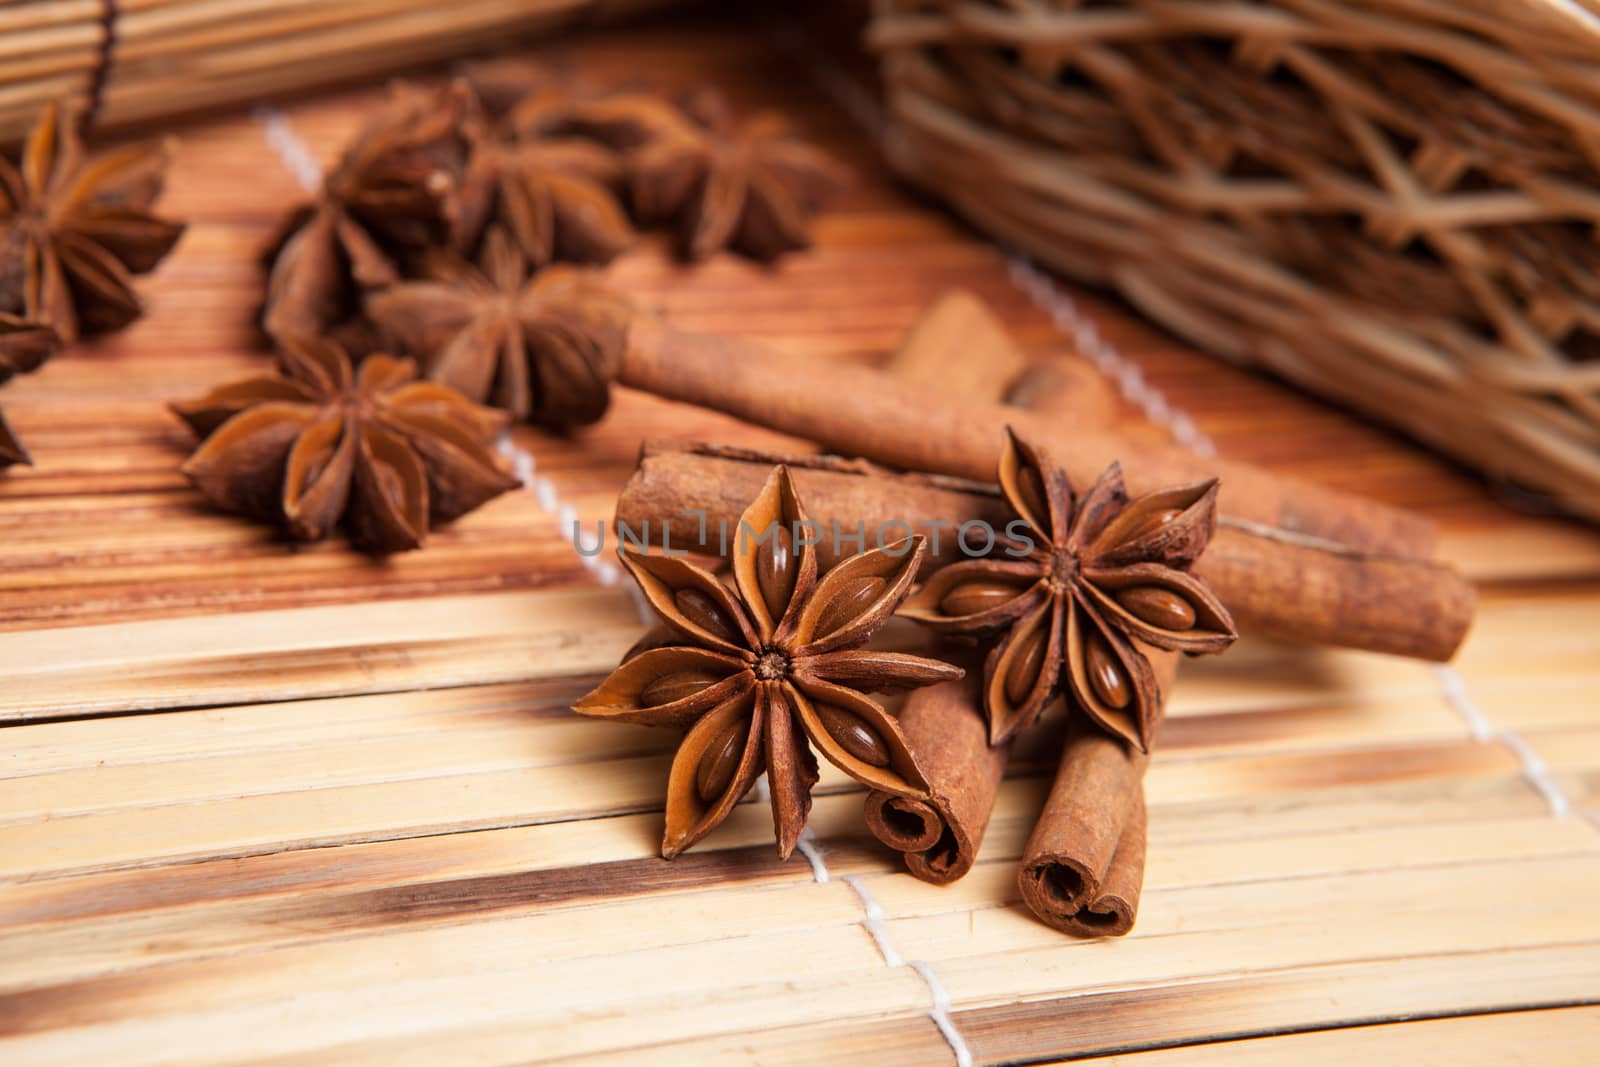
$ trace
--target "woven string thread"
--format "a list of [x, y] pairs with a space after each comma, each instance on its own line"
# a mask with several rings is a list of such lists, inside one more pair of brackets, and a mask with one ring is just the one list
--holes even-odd
[[84, 105], [79, 117], [81, 132], [86, 134], [92, 127], [99, 114], [115, 57], [120, 9], [118, 0], [101, 0], [100, 24], [102, 33], [94, 67], [91, 71], [85, 93]]

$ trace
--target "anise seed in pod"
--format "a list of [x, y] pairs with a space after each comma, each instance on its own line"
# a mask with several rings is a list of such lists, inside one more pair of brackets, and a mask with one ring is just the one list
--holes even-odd
[[1023, 644], [1013, 659], [1005, 680], [1005, 693], [1008, 701], [1013, 705], [1021, 704], [1032, 690], [1042, 667], [1046, 647], [1047, 629], [1041, 626], [1024, 639]]
[[1039, 523], [1048, 523], [1050, 519], [1048, 499], [1041, 474], [1035, 467], [1027, 466], [1018, 470], [1016, 480], [1021, 502]]
[[981, 613], [1006, 603], [1019, 594], [1017, 589], [1004, 583], [983, 581], [971, 581], [956, 586], [950, 590], [940, 602], [940, 610], [949, 616], [962, 616]]
[[814, 632], [814, 637], [821, 638], [827, 636], [859, 616], [863, 610], [882, 594], [887, 584], [882, 577], [862, 576], [844, 584], [831, 601], [819, 614]]
[[722, 678], [715, 674], [701, 670], [686, 670], [663, 675], [650, 682], [639, 692], [639, 704], [644, 707], [658, 707], [684, 699], [720, 682]]
[[817, 716], [830, 736], [852, 756], [874, 767], [888, 766], [889, 754], [881, 739], [858, 719], [841, 709], [831, 705], [817, 704], [815, 708]]
[[1116, 593], [1116, 600], [1120, 605], [1142, 621], [1169, 631], [1187, 631], [1196, 624], [1196, 614], [1193, 607], [1179, 595], [1155, 586], [1137, 586]]
[[686, 587], [674, 592], [674, 602], [680, 612], [690, 621], [711, 633], [726, 640], [735, 640], [735, 634], [729, 621], [719, 607], [709, 595], [698, 588]]
[[1092, 688], [1103, 703], [1113, 708], [1124, 708], [1132, 698], [1128, 682], [1109, 645], [1097, 635], [1090, 635], [1084, 642], [1086, 671]]
[[725, 726], [713, 739], [703, 752], [696, 771], [696, 790], [703, 803], [712, 804], [728, 789], [737, 771], [742, 751], [741, 742], [749, 724], [740, 717]]
[[763, 601], [776, 622], [789, 602], [798, 573], [798, 558], [793, 549], [793, 539], [790, 530], [779, 524], [773, 530], [771, 536], [762, 541], [756, 557], [756, 577]]
[[1182, 514], [1182, 509], [1170, 508], [1157, 511], [1129, 529], [1123, 539], [1124, 544], [1131, 542], [1150, 534], [1168, 525]]

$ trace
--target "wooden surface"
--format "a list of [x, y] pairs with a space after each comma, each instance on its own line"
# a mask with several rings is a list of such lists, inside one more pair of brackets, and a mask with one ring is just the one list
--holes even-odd
[[[609, 419], [573, 440], [519, 433], [542, 481], [437, 534], [427, 551], [374, 563], [333, 544], [299, 549], [206, 507], [177, 474], [186, 434], [163, 404], [263, 365], [250, 324], [261, 244], [301, 193], [257, 120], [244, 115], [186, 127], [166, 207], [194, 220], [175, 256], [144, 285], [152, 314], [125, 335], [71, 352], [0, 396], [38, 464], [0, 480], [0, 874], [0, 1064], [509, 1064], [568, 1058], [610, 1064], [919, 1064], [1041, 1062], [1104, 1054], [1131, 1065], [1318, 1062], [1593, 1063], [1600, 1036], [1600, 834], [1600, 536], [1506, 508], [1503, 494], [1351, 418], [1186, 351], [1102, 300], [1071, 294], [1110, 344], [1226, 455], [1422, 510], [1443, 523], [1447, 553], [1485, 583], [1480, 623], [1455, 669], [1246, 641], [1225, 658], [1188, 664], [1151, 778], [1148, 887], [1136, 931], [1121, 942], [1073, 942], [1038, 924], [1016, 900], [1014, 864], [1048, 784], [1025, 764], [1006, 785], [974, 873], [943, 890], [914, 881], [863, 832], [859, 787], [826, 772], [813, 819], [818, 864], [773, 859], [767, 813], [750, 803], [696, 851], [670, 864], [657, 859], [669, 734], [579, 719], [565, 710], [641, 631], [633, 601], [572, 551], [557, 517], [604, 520], [643, 437], [672, 436], [775, 446], [781, 438], [637, 395], [621, 395]], [[614, 281], [687, 326], [763, 338], [803, 359], [879, 360], [926, 303], [953, 285], [979, 292], [1032, 351], [1067, 353], [1062, 329], [1015, 284], [1003, 254], [890, 184], [865, 135], [803, 59], [756, 26], [616, 31], [558, 53], [584, 77], [719, 83], [748, 106], [778, 105], [855, 166], [859, 180], [817, 229], [818, 249], [769, 271], [726, 258], [684, 272], [650, 244], [615, 265]], [[285, 107], [288, 129], [329, 161], [373, 94], [351, 93]], [[1129, 407], [1128, 432], [1163, 436]]]

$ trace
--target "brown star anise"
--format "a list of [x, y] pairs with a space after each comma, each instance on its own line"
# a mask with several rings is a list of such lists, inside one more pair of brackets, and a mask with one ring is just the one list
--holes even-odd
[[[8, 314], [0, 313], [0, 386], [16, 375], [33, 371], [45, 362], [59, 347], [60, 339], [52, 328]], [[27, 452], [0, 412], [0, 470], [17, 463], [31, 463]]]
[[818, 771], [811, 744], [839, 769], [871, 788], [906, 796], [927, 797], [928, 785], [895, 720], [865, 693], [921, 686], [961, 676], [960, 668], [916, 656], [860, 649], [905, 598], [926, 548], [920, 537], [851, 557], [819, 578], [814, 550], [807, 543], [810, 526], [785, 468], [778, 467], [729, 537], [733, 537], [733, 591], [708, 572], [681, 559], [625, 549], [620, 554], [654, 609], [679, 638], [678, 643], [641, 650], [574, 706], [579, 713], [608, 719], [688, 728], [670, 770], [663, 855], [672, 859], [721, 823], [763, 772], [767, 772], [779, 855], [787, 859], [805, 824]]
[[546, 427], [564, 429], [598, 420], [609, 405], [609, 384], [620, 362], [626, 334], [627, 304], [580, 270], [555, 265], [533, 275], [507, 233], [493, 226], [484, 241], [479, 269], [450, 256], [432, 256], [427, 267], [432, 280], [403, 283], [372, 295], [366, 304], [370, 316], [386, 334], [427, 362], [430, 377], [456, 389], [474, 401], [487, 402]]
[[52, 327], [64, 342], [74, 342], [82, 333], [121, 328], [141, 315], [142, 305], [132, 285], [131, 276], [151, 271], [176, 243], [185, 226], [150, 214], [150, 208], [160, 193], [170, 153], [165, 143], [144, 144], [117, 149], [85, 160], [74, 113], [53, 103], [47, 106], [25, 143], [19, 166], [0, 158], [0, 310]]
[[477, 142], [464, 179], [454, 247], [466, 254], [476, 248], [490, 220], [498, 221], [514, 236], [521, 253], [537, 268], [558, 259], [586, 263], [607, 263], [633, 243], [634, 233], [625, 213], [611, 190], [621, 182], [621, 166], [614, 152], [598, 144], [572, 137], [507, 145], [490, 139]]
[[1237, 638], [1226, 608], [1189, 569], [1210, 541], [1215, 517], [1216, 480], [1155, 492], [1130, 501], [1117, 464], [1108, 469], [1081, 498], [1075, 496], [1065, 473], [1036, 448], [1012, 434], [1002, 457], [998, 481], [1019, 519], [989, 557], [952, 564], [938, 571], [906, 605], [904, 614], [941, 632], [972, 635], [1007, 634], [986, 658], [985, 699], [992, 743], [1000, 743], [1036, 720], [1057, 690], [1069, 689], [1074, 704], [1107, 731], [1145, 750], [1161, 710], [1159, 689], [1150, 664], [1136, 643], [1191, 653], [1219, 653]]
[[604, 102], [580, 114], [580, 119], [625, 148], [628, 176], [635, 208], [644, 219], [677, 221], [681, 253], [697, 261], [727, 247], [764, 262], [809, 245], [808, 227], [811, 216], [843, 179], [843, 169], [832, 157], [795, 136], [785, 119], [767, 112], [735, 124], [718, 96], [703, 93], [695, 102], [693, 119], [657, 101], [630, 97]]
[[358, 309], [360, 292], [398, 282], [401, 272], [393, 256], [442, 243], [449, 236], [456, 211], [455, 199], [469, 147], [462, 129], [471, 94], [458, 82], [436, 90], [397, 84], [381, 113], [361, 131], [330, 174], [317, 201], [291, 218], [292, 232], [279, 244], [271, 268], [262, 325], [274, 339], [322, 335]]
[[519, 484], [499, 469], [489, 445], [507, 421], [502, 413], [477, 406], [443, 385], [416, 380], [416, 364], [379, 353], [370, 356], [355, 371], [343, 350], [329, 341], [299, 339], [282, 343], [279, 372], [220, 386], [199, 399], [172, 407], [205, 441], [181, 469], [217, 505], [285, 528], [295, 540], [314, 541], [326, 537], [341, 520], [355, 545], [371, 552], [385, 553], [420, 548], [431, 525], [455, 519]]

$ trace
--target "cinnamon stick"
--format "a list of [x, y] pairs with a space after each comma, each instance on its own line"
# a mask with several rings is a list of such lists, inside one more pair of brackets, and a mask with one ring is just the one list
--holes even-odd
[[934, 884], [947, 884], [964, 876], [972, 867], [986, 831], [995, 798], [1007, 764], [1009, 746], [990, 747], [982, 707], [982, 668], [978, 656], [967, 657], [965, 678], [917, 690], [909, 696], [897, 720], [931, 788], [932, 801], [923, 802], [875, 790], [865, 800], [866, 823], [880, 841], [902, 853], [913, 876]]
[[[1049, 797], [1025, 847], [1017, 878], [1023, 902], [1046, 924], [1075, 936], [1120, 936], [1132, 929], [1142, 886], [1146, 846], [1146, 818], [1142, 781], [1150, 757], [1080, 719], [1069, 732]], [[1176, 670], [1177, 654], [1145, 648], [1162, 686], [1163, 704]]]
[[1117, 402], [1105, 378], [1091, 365], [1081, 359], [1039, 359], [1031, 361], [1008, 384], [1001, 398], [1006, 404], [1044, 414], [1053, 414], [1069, 420], [1078, 429], [1109, 427], [1115, 420]]
[[1049, 449], [1074, 480], [1088, 486], [1109, 463], [1120, 460], [1133, 495], [1218, 476], [1223, 480], [1219, 504], [1222, 516], [1402, 558], [1428, 558], [1435, 542], [1432, 523], [1392, 508], [1284, 479], [1248, 465], [1204, 459], [1181, 450], [1133, 443], [1108, 432], [1073, 425], [1053, 416], [948, 395], [929, 385], [905, 382], [871, 368], [832, 365], [822, 374], [753, 342], [681, 331], [641, 314], [632, 319], [617, 381], [661, 397], [711, 408], [763, 426], [810, 439], [824, 447], [907, 470], [922, 470], [981, 480], [992, 477], [1008, 425]]
[[[863, 546], [832, 537], [832, 530], [865, 531], [867, 549], [881, 530], [886, 542], [914, 533], [928, 538], [929, 550], [924, 572], [963, 557], [956, 533], [961, 522], [978, 521], [1002, 531], [1010, 515], [995, 486], [942, 476], [889, 472], [870, 463], [829, 456], [781, 455], [704, 444], [646, 443], [638, 466], [617, 500], [618, 531], [668, 549], [719, 553], [720, 530], [734, 531], [739, 513], [777, 462], [787, 464], [812, 517], [824, 533], [816, 548], [823, 567]], [[1441, 661], [1450, 660], [1471, 624], [1475, 595], [1471, 585], [1448, 565], [1355, 552], [1346, 547], [1238, 523], [1222, 523], [1195, 568], [1228, 607], [1240, 631], [1287, 640], [1360, 649]]]
[[1011, 337], [994, 313], [975, 294], [960, 289], [945, 292], [924, 310], [883, 365], [881, 371], [900, 380], [918, 382], [967, 402], [978, 399], [1071, 418], [1078, 427], [1102, 428], [1113, 422], [1118, 407], [1107, 383], [1094, 367], [1081, 359], [1030, 357]]

